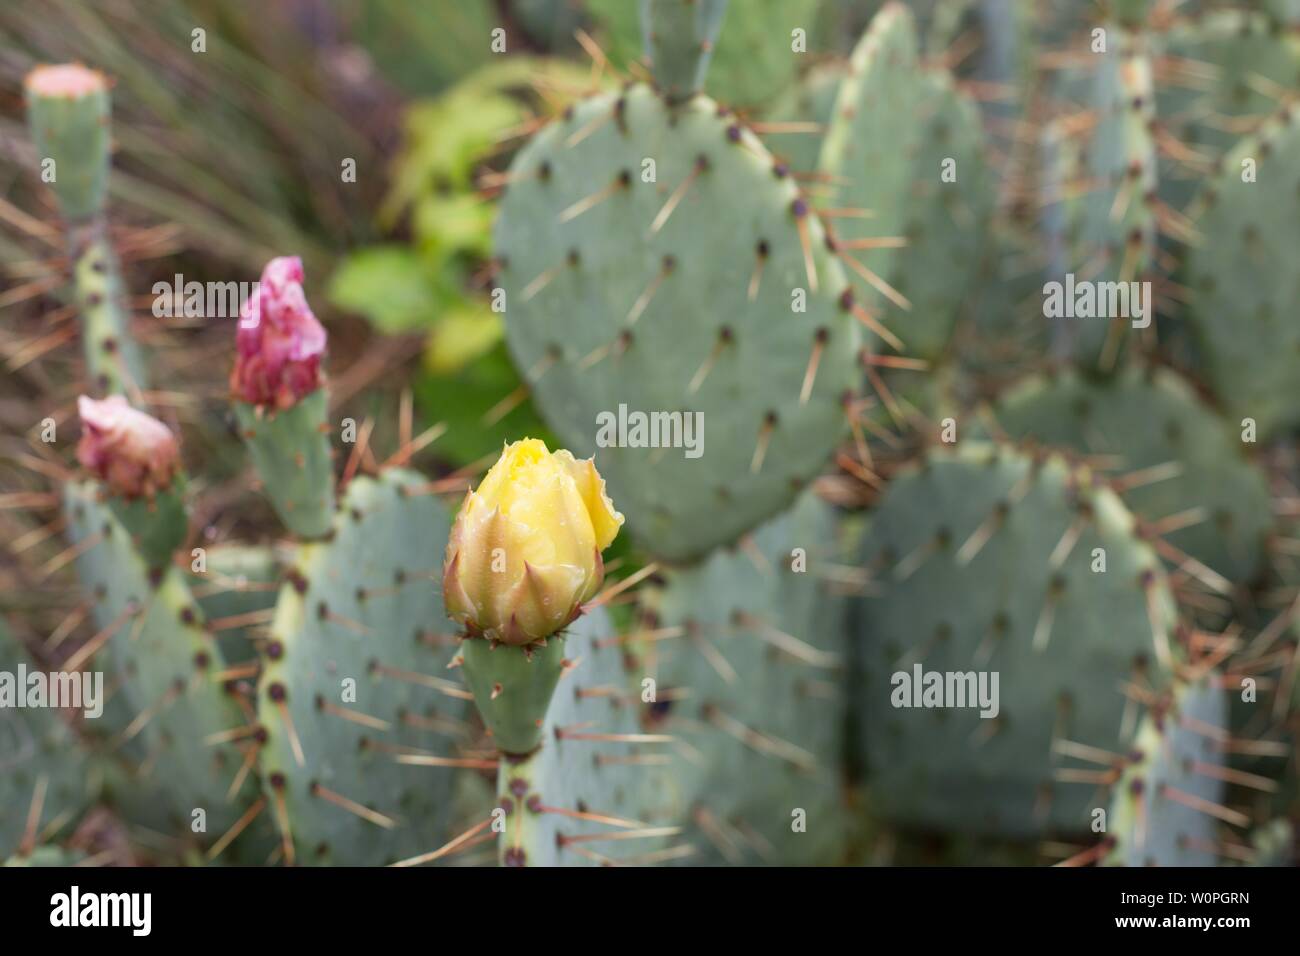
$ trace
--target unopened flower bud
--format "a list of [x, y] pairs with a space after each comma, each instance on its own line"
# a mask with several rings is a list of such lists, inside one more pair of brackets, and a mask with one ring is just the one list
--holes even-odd
[[106, 485], [111, 493], [126, 499], [151, 498], [170, 489], [179, 471], [179, 447], [176, 437], [164, 424], [147, 414], [131, 407], [123, 396], [115, 395], [102, 400], [81, 396], [77, 403], [83, 428], [77, 451], [78, 461]]
[[307, 303], [302, 285], [304, 277], [301, 259], [297, 257], [277, 257], [266, 265], [256, 292], [243, 304], [237, 336], [237, 358], [229, 383], [234, 397], [249, 404], [287, 410], [321, 385], [320, 362], [326, 348], [326, 333]]
[[527, 439], [508, 445], [476, 491], [469, 492], [451, 531], [444, 566], [444, 603], [449, 616], [465, 625], [470, 636], [483, 636], [511, 645], [525, 645], [553, 635], [570, 623], [601, 587], [604, 573], [601, 552], [613, 541], [624, 519], [614, 508], [592, 460], [577, 460], [566, 449], [551, 453], [541, 440]]

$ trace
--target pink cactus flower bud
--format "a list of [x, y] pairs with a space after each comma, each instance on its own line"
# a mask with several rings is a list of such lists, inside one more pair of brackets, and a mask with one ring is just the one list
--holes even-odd
[[320, 386], [320, 361], [326, 346], [326, 333], [307, 303], [302, 284], [305, 274], [299, 257], [277, 257], [266, 264], [256, 293], [243, 304], [237, 338], [237, 356], [230, 382], [234, 397], [250, 404], [286, 410]]
[[180, 467], [178, 442], [174, 434], [162, 423], [145, 413], [131, 407], [123, 396], [115, 395], [102, 400], [95, 400], [83, 395], [78, 399], [78, 409], [83, 428], [77, 452], [79, 462], [105, 484], [113, 494], [129, 499], [141, 497], [151, 498], [170, 489]]

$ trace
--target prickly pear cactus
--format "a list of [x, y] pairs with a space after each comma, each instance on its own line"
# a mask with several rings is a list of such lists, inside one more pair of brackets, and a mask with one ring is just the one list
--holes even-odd
[[1167, 534], [1168, 542], [1231, 582], [1248, 582], [1262, 567], [1265, 543], [1272, 527], [1272, 506], [1265, 476], [1250, 460], [1237, 432], [1200, 401], [1190, 387], [1171, 371], [1129, 367], [1109, 381], [1095, 382], [1073, 371], [1025, 380], [1002, 396], [992, 410], [993, 419], [1008, 437], [1063, 448], [1103, 461], [1109, 476], [1137, 483], [1122, 492], [1126, 505], [1149, 522], [1204, 510], [1202, 518]]
[[453, 767], [461, 763], [454, 750], [468, 692], [445, 668], [452, 655], [454, 629], [444, 614], [436, 578], [449, 529], [448, 516], [415, 474], [393, 469], [376, 478], [358, 477], [348, 486], [328, 540], [303, 544], [286, 575], [263, 651], [264, 666], [258, 687], [257, 720], [267, 733], [261, 753], [263, 788], [281, 833], [285, 862], [316, 865], [372, 865], [392, 863], [444, 841]]
[[[915, 24], [909, 9], [899, 3], [889, 3], [877, 14], [851, 54], [848, 75], [840, 91], [822, 147], [819, 168], [839, 182], [832, 204], [850, 213], [836, 223], [836, 238], [844, 245], [899, 237], [903, 231], [912, 171], [908, 165], [908, 148], [916, 139], [920, 68]], [[881, 279], [889, 274], [899, 253], [895, 247], [884, 245], [853, 252], [856, 259]], [[876, 305], [886, 301], [878, 288], [869, 297]]]
[[1193, 297], [1189, 318], [1203, 358], [1203, 370], [1233, 421], [1251, 419], [1259, 441], [1300, 424], [1300, 408], [1294, 400], [1295, 383], [1300, 380], [1300, 325], [1294, 321], [1294, 304], [1300, 296], [1300, 264], [1291, 253], [1300, 216], [1300, 182], [1295, 171], [1300, 160], [1300, 110], [1289, 107], [1268, 121], [1257, 134], [1236, 145], [1200, 194], [1196, 229], [1209, 240], [1189, 252], [1186, 281]]
[[[80, 749], [75, 733], [59, 711], [46, 707], [19, 708], [10, 704], [0, 707], [0, 859], [35, 860], [37, 844], [66, 836], [92, 797], [90, 776], [81, 761], [73, 759]], [[0, 672], [16, 680], [21, 664], [30, 671], [37, 669], [0, 619]]]
[[[1131, 740], [1138, 706], [1123, 695], [1125, 684], [1162, 688], [1179, 654], [1173, 636], [1177, 612], [1156, 553], [1134, 533], [1134, 519], [1114, 493], [1055, 455], [1032, 458], [1009, 448], [976, 442], [930, 453], [917, 465], [897, 475], [881, 500], [863, 547], [861, 563], [881, 592], [864, 601], [855, 641], [855, 722], [871, 778], [871, 797], [886, 817], [899, 824], [971, 832], [1027, 835], [1050, 830], [1085, 833], [1089, 822], [1088, 789], [1063, 782], [1054, 773], [1066, 742], [1121, 752]], [[932, 699], [935, 679], [950, 699]]]
[[957, 90], [946, 71], [923, 69], [918, 58], [915, 24], [908, 9], [899, 4], [885, 4], [854, 50], [822, 147], [820, 168], [837, 185], [834, 203], [845, 215], [837, 224], [837, 239], [873, 289], [871, 301], [891, 312], [883, 322], [893, 334], [889, 344], [913, 357], [937, 359], [945, 350], [986, 257], [988, 223], [996, 194], [983, 157], [984, 141], [979, 110], [969, 97]]
[[695, 848], [670, 824], [648, 819], [660, 784], [656, 767], [668, 757], [669, 741], [663, 734], [645, 733], [638, 727], [639, 689], [630, 684], [624, 669], [625, 651], [606, 611], [596, 607], [568, 628], [563, 644], [568, 664], [547, 713], [541, 747], [525, 758], [502, 757], [499, 771], [497, 805], [503, 812], [504, 829], [497, 839], [498, 860], [505, 866], [601, 865], [613, 861], [623, 864], [649, 863], [694, 857]]
[[150, 573], [107, 506], [99, 503], [94, 483], [68, 483], [64, 493], [69, 535], [82, 551], [77, 563], [84, 590], [95, 597], [94, 618], [100, 630], [76, 656], [95, 654], [93, 666], [104, 669], [106, 686], [117, 682], [131, 720], [110, 739], [114, 747], [139, 743], [150, 771], [134, 785], [152, 789], [168, 811], [173, 836], [212, 850], [242, 819], [257, 796], [255, 732], [247, 701], [240, 699], [237, 683], [223, 676], [223, 662], [181, 570], [173, 566]]
[[1213, 866], [1218, 862], [1217, 815], [1235, 813], [1223, 805], [1226, 788], [1222, 778], [1223, 755], [1214, 738], [1215, 731], [1226, 733], [1227, 709], [1224, 696], [1211, 679], [1203, 678], [1196, 684], [1174, 686], [1172, 701], [1144, 717], [1135, 738], [1123, 756], [1123, 770], [1114, 786], [1106, 824], [1108, 851], [1103, 861], [1106, 865], [1143, 866]]
[[761, 527], [739, 549], [716, 552], [699, 566], [665, 572], [665, 583], [643, 598], [652, 622], [640, 643], [641, 668], [656, 681], [656, 702], [649, 706], [644, 722], [648, 731], [672, 736], [671, 758], [661, 769], [663, 803], [654, 807], [653, 819], [677, 821], [699, 851], [685, 862], [794, 865], [833, 861], [843, 850], [846, 828], [839, 773], [846, 703], [842, 680], [846, 601], [830, 591], [831, 580], [840, 571], [834, 510], [809, 493], [789, 512]]
[[[1094, 117], [1075, 132], [1077, 148], [1056, 150], [1055, 161], [1071, 163], [1063, 169], [1049, 170], [1049, 178], [1060, 183], [1066, 197], [1065, 264], [1077, 282], [1126, 283], [1144, 280], [1152, 261], [1156, 240], [1156, 183], [1155, 105], [1148, 35], [1112, 25], [1106, 27], [1107, 49], [1095, 53], [1087, 95]], [[1066, 340], [1060, 349], [1074, 356], [1080, 366], [1105, 375], [1114, 371], [1133, 327], [1146, 328], [1154, 316], [1129, 314], [1071, 318], [1060, 326]], [[1065, 276], [1053, 273], [1048, 280], [1064, 282]], [[1129, 313], [1136, 312], [1130, 300]]]
[[30, 130], [42, 168], [42, 178], [51, 185], [65, 221], [65, 235], [72, 264], [74, 301], [81, 316], [83, 349], [90, 388], [102, 394], [132, 394], [146, 386], [142, 358], [129, 330], [129, 317], [116, 256], [110, 243], [105, 215], [110, 167], [110, 95], [107, 77], [78, 65], [40, 66], [26, 78], [25, 97]]
[[[563, 443], [581, 458], [599, 452], [600, 469], [638, 539], [653, 553], [672, 560], [687, 560], [734, 538], [791, 502], [800, 484], [815, 475], [845, 429], [841, 396], [855, 384], [854, 363], [859, 341], [850, 287], [825, 244], [823, 230], [783, 168], [776, 165], [756, 138], [702, 96], [673, 111], [648, 86], [580, 102], [565, 119], [544, 129], [516, 158], [495, 231], [509, 345], [519, 368], [528, 371], [535, 400]], [[674, 448], [648, 447], [652, 435], [632, 417], [655, 414], [648, 425], [664, 424], [666, 414], [681, 415]], [[693, 434], [708, 446], [683, 447]]]
[[[817, 46], [818, 10], [823, 0], [742, 0], [732, 4], [724, 18], [701, 81], [705, 92], [718, 101], [737, 107], [760, 108], [789, 88]], [[654, 60], [654, 44], [647, 41], [647, 11], [642, 4], [623, 0], [590, 0], [584, 5], [595, 21], [598, 36], [610, 58], [620, 67], [646, 56]], [[698, 17], [711, 16], [715, 3], [696, 0], [654, 0], [648, 12], [663, 17], [664, 8], [678, 7], [699, 9]], [[671, 42], [678, 44], [696, 35], [692, 28]], [[691, 62], [691, 48], [683, 51], [687, 63]]]
[[893, 328], [910, 356], [933, 360], [939, 358], [948, 348], [955, 325], [972, 296], [976, 281], [986, 266], [990, 247], [988, 227], [996, 197], [995, 185], [986, 166], [980, 114], [973, 100], [955, 88], [950, 77], [942, 73], [927, 73], [920, 76], [915, 130], [907, 166], [911, 174], [908, 183], [900, 234], [905, 243], [887, 277], [891, 286], [911, 303], [910, 311], [895, 315]]
[[727, 0], [642, 0], [642, 15], [646, 49], [653, 67], [656, 85], [670, 102], [680, 102], [700, 91], [709, 65], [727, 7]]

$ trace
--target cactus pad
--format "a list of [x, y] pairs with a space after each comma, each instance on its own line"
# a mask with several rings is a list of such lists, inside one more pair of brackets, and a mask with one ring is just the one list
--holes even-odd
[[[1194, 296], [1190, 319], [1201, 348], [1208, 381], [1234, 421], [1248, 417], [1256, 422], [1259, 440], [1300, 423], [1300, 406], [1295, 401], [1295, 383], [1300, 380], [1300, 323], [1295, 322], [1294, 303], [1300, 300], [1300, 265], [1293, 253], [1300, 214], [1300, 110], [1291, 109], [1270, 120], [1261, 130], [1232, 149], [1201, 195], [1202, 212], [1196, 219], [1200, 234], [1213, 240], [1191, 250], [1187, 265], [1187, 282]], [[1255, 165], [1255, 181], [1244, 181], [1247, 160]]]
[[653, 67], [656, 84], [670, 102], [681, 102], [701, 89], [727, 8], [727, 0], [642, 0], [642, 14], [646, 49]]
[[[1057, 162], [1069, 164], [1048, 174], [1065, 191], [1065, 265], [1077, 282], [1110, 283], [1143, 281], [1151, 264], [1156, 244], [1156, 208], [1157, 166], [1154, 134], [1155, 104], [1148, 36], [1111, 25], [1108, 29], [1109, 43], [1106, 52], [1091, 54], [1095, 61], [1087, 95], [1096, 118], [1081, 129], [1075, 148], [1061, 148], [1054, 153]], [[1082, 366], [1108, 375], [1115, 367], [1133, 328], [1134, 317], [1105, 315], [1066, 319], [1066, 347]], [[1063, 275], [1051, 274], [1049, 280], [1064, 282]], [[1138, 321], [1155, 321], [1150, 314]]]
[[1224, 694], [1205, 678], [1201, 683], [1176, 687], [1171, 705], [1165, 710], [1146, 715], [1125, 757], [1125, 766], [1116, 784], [1108, 813], [1107, 832], [1112, 845], [1104, 861], [1107, 865], [1146, 866], [1211, 866], [1216, 865], [1217, 821], [1202, 808], [1209, 804], [1222, 805], [1226, 787], [1215, 773], [1223, 768], [1223, 755], [1212, 736], [1216, 730], [1226, 732], [1227, 710]]
[[[1032, 459], [1012, 449], [975, 442], [930, 453], [920, 465], [897, 475], [879, 505], [863, 548], [863, 565], [881, 591], [865, 600], [857, 637], [856, 722], [873, 782], [873, 799], [887, 817], [902, 825], [1026, 836], [1048, 829], [1087, 832], [1087, 794], [1053, 778], [1061, 741], [1116, 751], [1126, 746], [1126, 716], [1137, 716], [1121, 689], [1128, 682], [1159, 689], [1179, 652], [1172, 646], [1176, 609], [1156, 554], [1134, 534], [1134, 519], [1114, 493], [1055, 455]], [[924, 685], [930, 673], [981, 676], [998, 675], [997, 714], [983, 719], [978, 706], [935, 706], [912, 686], [918, 668]]]
[[644, 722], [647, 730], [676, 737], [671, 762], [661, 769], [664, 804], [655, 806], [654, 818], [682, 823], [700, 855], [691, 859], [706, 863], [797, 865], [833, 861], [842, 850], [846, 830], [838, 767], [842, 750], [846, 701], [841, 680], [846, 623], [844, 598], [829, 593], [830, 578], [837, 574], [837, 533], [833, 510], [808, 492], [790, 511], [758, 529], [747, 543], [733, 552], [717, 552], [699, 566], [666, 572], [664, 585], [644, 598], [653, 620], [652, 640], [642, 642], [643, 670], [657, 679], [658, 702], [649, 706]]
[[[969, 301], [990, 247], [988, 228], [995, 200], [995, 186], [983, 156], [984, 143], [979, 110], [971, 98], [955, 88], [946, 73], [925, 73], [920, 79], [915, 134], [907, 167], [910, 171], [900, 235], [906, 242], [886, 277], [892, 286], [912, 303], [907, 313], [893, 315], [891, 329], [902, 339], [908, 355], [932, 360], [940, 357], [948, 347], [955, 324]], [[948, 171], [957, 178], [950, 182], [943, 178]]]
[[[507, 294], [507, 336], [515, 361], [534, 383], [534, 399], [562, 441], [580, 457], [596, 454], [611, 496], [629, 517], [629, 526], [649, 550], [671, 560], [687, 560], [736, 537], [791, 502], [800, 484], [818, 472], [844, 429], [843, 393], [852, 386], [859, 336], [844, 275], [826, 247], [824, 233], [795, 186], [754, 137], [701, 96], [673, 111], [645, 85], [583, 101], [565, 119], [541, 131], [516, 159], [495, 231], [501, 283]], [[684, 413], [680, 425], [704, 416], [702, 455], [689, 459], [684, 447], [645, 447], [629, 424], [620, 447], [598, 447], [602, 414], [613, 424], [621, 413]], [[653, 165], [655, 182], [642, 181]]]
[[[264, 665], [258, 689], [258, 719], [268, 732], [262, 754], [263, 784], [289, 856], [299, 864], [373, 865], [390, 863], [443, 840], [451, 793], [452, 743], [456, 738], [467, 691], [445, 671], [454, 641], [435, 580], [450, 526], [443, 507], [428, 493], [411, 493], [425, 483], [413, 473], [392, 469], [379, 478], [359, 477], [348, 486], [328, 540], [302, 545], [287, 575], [263, 651]], [[426, 766], [398, 760], [431, 758]]]
[[[822, 147], [820, 165], [823, 172], [841, 180], [832, 205], [865, 212], [865, 216], [848, 216], [837, 224], [837, 237], [844, 242], [902, 235], [908, 199], [908, 186], [914, 171], [908, 164], [908, 149], [916, 140], [916, 114], [921, 85], [916, 30], [912, 13], [900, 3], [889, 3], [877, 14], [851, 54], [848, 75], [840, 91]], [[888, 275], [899, 252], [887, 247], [853, 253], [859, 261], [882, 277]]]
[[[18, 708], [11, 705], [0, 707], [0, 860], [16, 854], [26, 859], [36, 847], [36, 842], [64, 836], [88, 801], [88, 776], [81, 761], [72, 758], [79, 749], [75, 733], [58, 711], [47, 707]], [[16, 676], [21, 663], [31, 670], [37, 669], [0, 619], [0, 673]]]
[[[84, 550], [77, 562], [84, 589], [97, 597], [94, 615], [105, 650], [96, 653], [96, 662], [106, 673], [105, 684], [122, 681], [121, 693], [132, 720], [115, 735], [114, 745], [141, 742], [149, 772], [135, 784], [153, 789], [169, 811], [175, 837], [203, 834], [195, 842], [210, 848], [242, 817], [256, 797], [257, 781], [253, 773], [252, 736], [247, 704], [239, 698], [237, 684], [220, 677], [223, 663], [180, 569], [173, 567], [151, 573], [129, 543], [128, 535], [107, 506], [99, 503], [94, 483], [69, 483], [65, 497], [70, 536]], [[204, 818], [204, 827], [196, 829], [196, 820]]]

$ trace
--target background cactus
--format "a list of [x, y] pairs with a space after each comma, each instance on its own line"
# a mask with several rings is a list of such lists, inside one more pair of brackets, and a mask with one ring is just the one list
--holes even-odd
[[[1132, 516], [1115, 495], [1054, 456], [1035, 459], [995, 446], [972, 443], [951, 454], [936, 453], [894, 480], [864, 542], [860, 563], [880, 584], [881, 594], [865, 603], [855, 644], [857, 675], [864, 692], [856, 696], [858, 730], [876, 801], [890, 817], [906, 825], [1008, 833], [1082, 832], [1087, 823], [1087, 793], [1061, 784], [1054, 773], [1064, 746], [1122, 750], [1134, 729], [1135, 708], [1120, 689], [1127, 684], [1158, 690], [1167, 684], [1181, 651], [1175, 640], [1176, 608], [1155, 551], [1136, 535]], [[898, 707], [895, 674], [917, 671], [999, 674], [1000, 707], [986, 717], [968, 702], [964, 710]], [[1108, 608], [1104, 620], [1094, 613], [1099, 605]]]
[[[1011, 0], [851, 3], [838, 0], [469, 2], [431, 12], [381, 0], [250, 9], [192, 0], [135, 19], [50, 0], [46, 15], [0, 10], [1, 73], [16, 89], [39, 60], [87, 60], [25, 82], [26, 126], [0, 117], [0, 152], [22, 166], [0, 186], [1, 328], [0, 538], [13, 559], [0, 566], [0, 665], [103, 672], [109, 695], [102, 718], [0, 709], [0, 858], [19, 864], [565, 865], [930, 863], [1277, 864], [1295, 861], [1300, 476], [1294, 408], [1297, 199], [1294, 4], [1030, 3]], [[488, 605], [440, 586], [458, 548], [491, 554], [492, 528], [467, 543], [448, 531], [502, 446], [530, 437], [593, 459], [627, 525], [573, 593], [531, 609], [562, 630], [514, 647], [476, 623]], [[94, 455], [74, 455], [80, 394], [128, 405], [180, 440], [161, 480], [126, 495]], [[1122, 317], [1049, 319], [1045, 283], [1149, 281], [1154, 315], [1139, 329]], [[997, 713], [898, 706], [894, 690], [918, 669], [998, 677]], [[176, 312], [172, 278], [243, 282], [264, 266], [263, 284], [237, 315]], [[501, 548], [562, 547], [573, 513], [534, 502]], [[619, 428], [639, 412], [685, 426], [663, 448]], [[520, 705], [502, 660], [539, 690]], [[194, 22], [212, 31], [205, 56], [190, 55]]]

